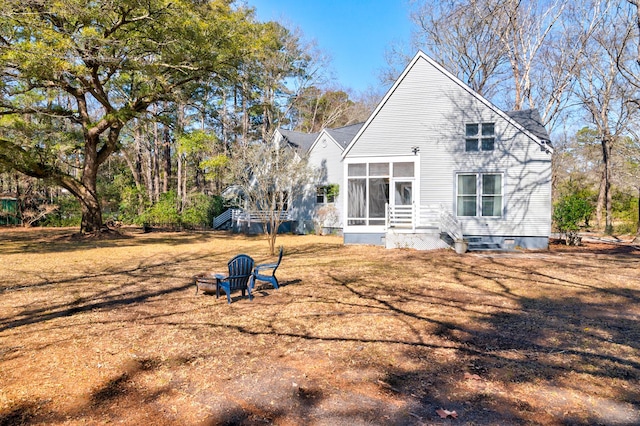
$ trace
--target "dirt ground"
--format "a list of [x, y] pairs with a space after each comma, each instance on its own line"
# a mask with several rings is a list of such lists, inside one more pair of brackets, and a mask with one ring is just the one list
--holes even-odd
[[640, 249], [628, 243], [585, 242], [583, 247], [572, 248], [553, 243], [549, 250], [455, 254], [451, 249], [426, 252], [365, 246], [344, 246], [340, 237], [280, 235], [277, 243], [285, 246], [285, 255], [277, 275], [282, 285], [279, 291], [260, 283], [251, 302], [236, 292], [229, 306], [224, 298], [195, 292], [191, 276], [203, 272], [224, 272], [227, 260], [237, 253], [248, 253], [259, 263], [273, 261], [264, 239], [213, 232], [144, 232], [124, 228], [121, 236], [97, 240], [72, 238], [70, 229], [4, 229], [0, 233], [0, 425], [76, 425], [112, 423], [130, 425], [457, 425], [640, 425]]

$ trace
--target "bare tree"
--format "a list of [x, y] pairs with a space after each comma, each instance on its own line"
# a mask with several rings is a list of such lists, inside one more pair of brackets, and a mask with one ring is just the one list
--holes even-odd
[[577, 4], [559, 1], [541, 2], [530, 0], [454, 0], [443, 2], [424, 0], [417, 3], [411, 17], [417, 28], [414, 32], [414, 47], [423, 49], [476, 91], [506, 109], [538, 108], [544, 123], [554, 125], [568, 103], [570, 90], [573, 83], [579, 62], [591, 33], [599, 21], [602, 8], [588, 1]]
[[481, 0], [473, 2], [479, 13], [485, 13], [497, 21], [497, 25], [493, 27], [503, 46], [502, 50], [507, 58], [511, 68], [514, 97], [513, 109], [518, 110], [528, 107], [532, 108], [536, 107], [532, 90], [532, 74], [540, 53], [562, 13], [566, 3], [558, 1], [544, 2], [521, 0]]
[[[620, 47], [619, 51], [621, 52], [627, 48], [635, 50], [634, 61], [627, 61], [627, 58], [623, 56], [618, 57], [617, 65], [629, 83], [640, 90], [640, 40], [639, 36], [640, 32], [640, 0], [626, 0], [631, 7], [631, 19], [632, 25], [627, 27], [627, 31], [621, 39], [625, 45]], [[640, 107], [640, 99], [636, 98], [632, 101]]]
[[485, 9], [485, 2], [473, 1], [425, 1], [418, 5], [411, 14], [411, 18], [417, 28], [414, 32], [412, 43], [416, 49], [425, 49], [437, 61], [477, 92], [487, 97], [495, 96], [503, 80], [509, 77], [504, 66], [507, 60], [504, 48], [498, 29], [500, 25], [501, 15]]
[[278, 230], [287, 217], [291, 200], [298, 198], [310, 182], [313, 182], [314, 172], [309, 166], [305, 158], [289, 145], [280, 145], [273, 143], [252, 143], [237, 148], [231, 163], [235, 180], [240, 187], [246, 212], [260, 221], [269, 244], [270, 253], [275, 255], [275, 247]]
[[628, 42], [634, 24], [628, 9], [619, 8], [606, 15], [603, 21], [592, 34], [588, 48], [588, 54], [583, 56], [583, 63], [579, 69], [573, 93], [579, 100], [588, 120], [595, 128], [600, 143], [602, 158], [602, 173], [600, 194], [598, 202], [597, 214], [599, 223], [605, 211], [605, 230], [609, 233], [613, 232], [612, 221], [612, 199], [611, 186], [613, 170], [613, 153], [619, 140], [626, 134], [630, 122], [637, 109], [630, 100], [637, 98], [638, 89], [628, 83], [620, 71], [619, 64], [628, 62], [631, 57]]
[[612, 2], [599, 0], [589, 0], [581, 2], [569, 2], [564, 6], [562, 15], [555, 26], [555, 30], [547, 37], [546, 41], [540, 49], [531, 77], [532, 85], [531, 90], [533, 103], [539, 110], [544, 123], [550, 128], [557, 128], [559, 123], [568, 120], [569, 112], [574, 106], [573, 88], [589, 48], [589, 44], [594, 33], [603, 23], [604, 18], [610, 11]]

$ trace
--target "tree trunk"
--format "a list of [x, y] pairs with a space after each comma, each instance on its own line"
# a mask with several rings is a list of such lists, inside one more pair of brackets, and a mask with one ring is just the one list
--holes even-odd
[[99, 201], [95, 195], [91, 194], [90, 196], [84, 196], [81, 200], [82, 211], [81, 228], [81, 233], [98, 233], [102, 228], [103, 224], [100, 204]]
[[606, 134], [602, 139], [603, 160], [604, 170], [603, 175], [605, 211], [605, 233], [610, 235], [613, 233], [612, 216], [612, 205], [611, 182], [611, 152], [612, 150], [610, 138]]
[[638, 194], [638, 209], [637, 228], [636, 234], [632, 242], [632, 243], [637, 244], [640, 240], [640, 185], [638, 188], [637, 186]]
[[163, 170], [163, 192], [166, 193], [169, 191], [170, 185], [170, 180], [172, 171], [171, 156], [171, 138], [168, 126], [164, 126], [163, 149]]
[[[82, 208], [81, 233], [94, 233], [99, 232], [103, 225], [102, 220], [101, 207], [97, 195], [97, 176], [100, 163], [98, 157], [98, 146], [100, 139], [100, 133], [87, 134], [85, 138], [85, 154], [81, 180], [81, 185], [69, 188], [78, 198], [81, 204]], [[118, 130], [110, 130], [117, 133], [108, 136], [110, 137], [117, 136]]]
[[600, 183], [598, 196], [596, 208], [596, 223], [598, 230], [602, 229], [602, 223], [603, 213], [606, 209], [605, 208], [605, 201], [606, 197], [605, 190], [605, 171], [603, 167]]
[[187, 200], [187, 191], [188, 169], [188, 164], [185, 157], [183, 166], [184, 174], [183, 180], [182, 182], [183, 186], [182, 193], [182, 198], [180, 199], [179, 212], [182, 212]]
[[263, 221], [264, 231], [267, 237], [269, 248], [270, 255], [274, 255], [278, 230], [280, 222], [279, 219], [279, 211], [272, 211], [267, 213], [266, 211], [268, 219]]
[[180, 153], [177, 157], [177, 199], [180, 200], [182, 199], [182, 191], [183, 187], [182, 180], [182, 167], [183, 161], [182, 156]]
[[154, 191], [154, 199], [159, 200], [161, 192], [160, 177], [161, 149], [162, 143], [158, 126], [158, 122], [154, 122], [154, 126], [153, 137], [154, 135], [152, 154], [153, 152], [153, 158], [152, 165], [153, 169], [152, 171]]

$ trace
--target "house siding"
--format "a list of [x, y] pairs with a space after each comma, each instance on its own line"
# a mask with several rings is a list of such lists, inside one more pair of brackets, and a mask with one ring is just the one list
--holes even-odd
[[[342, 157], [343, 149], [328, 135], [324, 132], [317, 141], [309, 154], [309, 163], [318, 168], [320, 173], [319, 184], [322, 185], [335, 184], [339, 185], [339, 193], [332, 204], [336, 208], [337, 222], [333, 223], [328, 222], [324, 224], [325, 227], [338, 228], [342, 228], [342, 209], [344, 196], [342, 195], [343, 189], [343, 170]], [[324, 205], [315, 204], [315, 211]]]
[[[336, 210], [335, 220], [326, 220], [322, 225], [322, 232], [333, 232], [340, 231], [342, 227], [342, 193], [343, 172], [342, 157], [343, 149], [327, 133], [323, 132], [316, 141], [308, 154], [308, 161], [311, 166], [317, 169], [319, 177], [313, 185], [308, 185], [294, 204], [291, 211], [294, 219], [297, 223], [294, 230], [298, 233], [308, 233], [313, 231], [318, 232], [314, 228], [318, 225], [314, 223], [318, 210], [325, 206], [333, 206]], [[316, 185], [339, 184], [340, 192], [333, 203], [317, 204], [316, 199]]]
[[[414, 146], [419, 148], [420, 166], [420, 204], [445, 204], [455, 213], [456, 201], [456, 174], [464, 172], [503, 172], [503, 216], [499, 218], [459, 217], [465, 235], [548, 237], [551, 229], [551, 154], [543, 151], [537, 142], [497, 111], [472, 94], [469, 90], [423, 58], [419, 58], [405, 74], [403, 78], [372, 117], [345, 156], [345, 160], [353, 161], [358, 158], [403, 156], [411, 155]], [[495, 122], [496, 143], [493, 151], [465, 153], [465, 123]], [[354, 227], [345, 231], [358, 232]]]

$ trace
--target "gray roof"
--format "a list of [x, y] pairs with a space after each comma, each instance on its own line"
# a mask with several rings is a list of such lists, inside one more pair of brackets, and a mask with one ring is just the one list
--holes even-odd
[[540, 115], [537, 109], [530, 109], [526, 110], [510, 111], [505, 113], [531, 133], [542, 141], [550, 142], [550, 137], [542, 122]]
[[333, 129], [326, 129], [327, 133], [344, 149], [347, 147], [364, 124], [364, 122]]
[[309, 150], [319, 134], [320, 133], [306, 133], [289, 130], [281, 129], [280, 127], [279, 131], [287, 142], [297, 148], [306, 153]]

